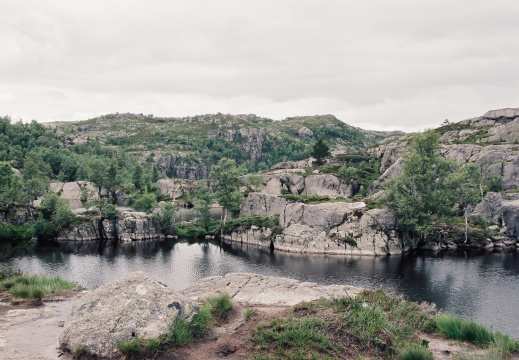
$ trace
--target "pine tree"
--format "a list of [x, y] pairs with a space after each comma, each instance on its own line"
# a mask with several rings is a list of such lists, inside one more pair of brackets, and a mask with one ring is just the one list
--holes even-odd
[[322, 166], [324, 163], [325, 158], [331, 156], [330, 150], [328, 146], [322, 139], [320, 137], [314, 146], [313, 149], [311, 153], [311, 156], [315, 158], [314, 164], [318, 166]]

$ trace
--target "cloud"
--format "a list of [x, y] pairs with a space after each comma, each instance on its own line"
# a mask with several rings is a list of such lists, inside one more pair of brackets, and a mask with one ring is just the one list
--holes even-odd
[[477, 2], [465, 0], [413, 1], [409, 0], [335, 1], [171, 1], [28, 1], [19, 2], [2, 1], [0, 17], [0, 112], [18, 119], [43, 121], [84, 119], [109, 112], [141, 112], [164, 116], [181, 116], [215, 112], [252, 113], [277, 119], [297, 115], [332, 113], [352, 125], [375, 129], [398, 129], [413, 131], [437, 125], [446, 118], [453, 121], [480, 115], [489, 109], [517, 106], [519, 45], [517, 16], [519, 9], [514, 1]]

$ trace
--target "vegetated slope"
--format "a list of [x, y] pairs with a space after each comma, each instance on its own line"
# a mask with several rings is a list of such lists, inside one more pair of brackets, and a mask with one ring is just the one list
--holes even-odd
[[85, 121], [56, 123], [47, 123], [48, 127], [57, 127], [59, 135], [64, 137], [69, 144], [86, 142], [88, 138], [98, 138], [101, 143], [140, 157], [141, 162], [156, 163], [159, 169], [168, 175], [182, 178], [201, 179], [207, 177], [210, 167], [215, 164], [223, 157], [232, 158], [252, 171], [264, 170], [281, 161], [295, 161], [308, 158], [312, 147], [317, 138], [323, 138], [333, 150], [344, 152], [362, 150], [388, 137], [405, 135], [400, 131], [386, 132], [365, 130], [351, 126], [339, 120], [333, 115], [294, 117], [279, 121], [253, 115], [211, 114], [180, 118], [166, 118], [139, 114], [121, 113], [105, 115]]
[[[492, 173], [501, 178], [503, 190], [519, 189], [519, 108], [507, 108], [489, 111], [482, 116], [469, 119], [454, 123], [445, 122], [443, 126], [435, 129], [441, 136], [439, 141], [442, 145], [439, 152], [446, 158], [454, 159], [462, 164], [473, 163], [488, 165]], [[397, 139], [393, 139], [377, 144], [367, 151], [381, 161], [381, 166], [380, 170], [381, 178], [371, 187], [371, 191], [376, 189], [388, 178], [400, 172], [401, 166], [400, 158], [407, 148], [412, 135], [410, 135]]]

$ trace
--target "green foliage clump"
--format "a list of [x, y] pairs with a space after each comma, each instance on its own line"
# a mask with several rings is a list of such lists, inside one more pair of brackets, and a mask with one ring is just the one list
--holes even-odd
[[317, 194], [309, 195], [304, 194], [302, 195], [284, 194], [280, 196], [290, 201], [301, 202], [305, 204], [316, 204], [328, 202], [331, 202], [332, 200], [329, 196], [325, 195], [315, 195]]
[[487, 346], [494, 340], [494, 333], [483, 326], [474, 322], [474, 321], [462, 319], [454, 316], [442, 315], [437, 318], [436, 323], [439, 333], [448, 338], [469, 342], [479, 346]]
[[259, 325], [251, 336], [250, 340], [253, 346], [259, 350], [263, 350], [274, 351], [281, 358], [302, 359], [306, 359], [309, 352], [318, 351], [332, 355], [333, 345], [329, 337], [324, 334], [322, 329], [328, 326], [323, 319], [309, 318], [296, 319], [291, 317], [287, 319], [275, 318], [268, 325], [264, 324]]
[[79, 289], [77, 285], [63, 280], [58, 276], [50, 277], [35, 275], [18, 275], [20, 276], [10, 277], [0, 282], [0, 291], [5, 291], [17, 298], [22, 298], [26, 299], [37, 298], [42, 299], [45, 295], [54, 294], [59, 294], [72, 289]]
[[255, 313], [256, 311], [255, 309], [251, 307], [246, 309], [243, 314], [245, 320], [247, 320], [252, 317]]
[[142, 194], [137, 194], [131, 199], [132, 201], [132, 205], [135, 210], [150, 213], [158, 206], [156, 195], [153, 193], [146, 193]]
[[155, 218], [157, 219], [160, 230], [166, 235], [170, 235], [174, 233], [175, 215], [177, 208], [171, 202], [168, 202], [160, 204], [158, 212], [155, 214]]
[[22, 271], [20, 269], [10, 266], [4, 264], [0, 264], [0, 281], [3, 280], [11, 278], [20, 276], [22, 275]]
[[322, 166], [324, 163], [326, 158], [330, 157], [331, 155], [329, 146], [325, 143], [324, 142], [322, 138], [319, 138], [317, 142], [314, 145], [311, 154], [311, 156], [315, 158], [314, 164], [317, 166]]
[[220, 319], [229, 311], [233, 308], [233, 304], [230, 297], [228, 293], [221, 293], [207, 299], [205, 303], [211, 310], [213, 317]]
[[402, 360], [433, 360], [433, 356], [432, 352], [428, 348], [416, 343], [407, 343], [398, 353], [398, 357]]

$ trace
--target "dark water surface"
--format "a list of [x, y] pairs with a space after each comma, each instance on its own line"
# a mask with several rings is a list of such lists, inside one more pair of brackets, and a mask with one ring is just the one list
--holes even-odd
[[391, 288], [409, 300], [435, 302], [440, 309], [475, 320], [513, 337], [519, 339], [519, 252], [470, 255], [457, 252], [451, 252], [434, 255], [418, 255], [379, 257], [352, 257], [317, 255], [303, 255], [269, 251], [255, 246], [239, 245], [221, 247], [216, 243], [196, 243], [165, 241], [161, 242], [143, 242], [106, 247], [100, 250], [98, 242], [73, 243], [59, 248], [39, 249], [36, 255], [26, 255], [13, 258], [6, 262], [27, 272], [61, 276], [68, 280], [75, 281], [89, 289], [95, 288], [127, 273], [140, 270], [153, 274], [175, 289], [181, 289], [191, 285], [201, 278], [233, 272], [248, 272], [287, 277], [324, 284], [347, 284], [369, 288]]

